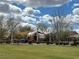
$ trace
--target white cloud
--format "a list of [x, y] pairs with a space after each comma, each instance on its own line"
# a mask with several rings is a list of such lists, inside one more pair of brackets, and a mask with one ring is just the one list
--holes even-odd
[[[21, 14], [22, 13], [22, 16], [20, 17], [22, 17], [24, 21], [28, 23], [28, 25], [32, 26], [33, 27], [32, 23], [33, 24], [37, 23], [36, 22], [36, 17], [35, 19], [36, 15], [37, 15], [41, 13], [40, 11], [33, 8], [31, 7], [40, 7], [44, 6], [42, 7], [57, 5], [55, 4], [60, 5], [66, 2], [69, 2], [69, 0], [0, 0], [0, 1], [4, 1], [5, 2], [0, 2], [1, 9], [0, 10], [0, 14], [1, 12], [4, 13], [13, 13], [15, 18], [16, 18], [17, 21], [18, 17], [18, 14]], [[20, 8], [14, 5], [10, 4], [11, 3], [13, 3], [11, 2], [25, 3], [29, 6], [32, 6], [30, 7], [26, 7], [23, 11], [23, 13], [22, 10]], [[48, 23], [49, 25], [50, 22], [48, 20], [53, 18], [49, 15], [45, 15], [41, 17], [43, 18], [40, 20], [44, 20], [43, 21], [46, 25]], [[10, 2], [10, 3], [6, 3], [7, 1]], [[27, 24], [25, 23], [24, 23], [25, 26]], [[3, 7], [3, 8], [2, 9], [2, 7]], [[5, 10], [5, 8], [6, 8], [6, 9]], [[10, 15], [11, 17], [11, 14]], [[31, 16], [32, 16], [32, 17], [31, 18]], [[32, 25], [30, 25], [30, 24], [31, 24]]]
[[79, 23], [79, 15], [75, 15], [71, 17], [74, 17], [72, 18], [72, 22], [77, 23]]
[[0, 0], [0, 2], [24, 2], [24, 0]]
[[38, 18], [41, 20], [38, 20], [35, 18], [28, 16], [23, 17], [23, 21], [26, 22], [22, 25], [28, 24], [26, 23], [32, 24], [36, 26], [36, 24], [38, 24], [40, 22], [46, 26], [49, 26], [51, 23], [47, 20], [52, 19], [52, 16], [48, 15], [45, 15]]
[[8, 3], [13, 3], [14, 2], [18, 4], [19, 3], [25, 4], [26, 6], [35, 7], [48, 7], [46, 6], [50, 7], [55, 6], [60, 6], [73, 0], [0, 0], [1, 1], [10, 2]]
[[0, 2], [0, 13], [11, 13], [12, 12], [17, 14], [22, 12], [21, 8], [18, 7], [9, 3], [5, 2]]
[[22, 15], [25, 16], [26, 16], [30, 14], [30, 15], [33, 14], [34, 10], [32, 7], [26, 7], [23, 11]]
[[65, 17], [66, 22], [72, 22], [73, 16], [70, 14]]
[[9, 11], [9, 5], [7, 3], [1, 2], [0, 3], [0, 13], [9, 13], [10, 9]]
[[8, 16], [8, 15], [4, 13], [0, 13], [0, 19], [1, 21], [3, 17], [4, 18]]
[[27, 7], [23, 10], [22, 17], [23, 21], [30, 24], [34, 24], [35, 25], [37, 21], [36, 17], [37, 19], [37, 16], [38, 16], [39, 19], [40, 15], [39, 17], [38, 14], [42, 13], [40, 11], [35, 9], [31, 7]]
[[79, 29], [75, 29], [72, 31], [76, 31], [79, 35]]
[[22, 26], [28, 26], [32, 28], [34, 30], [36, 30], [36, 26], [32, 24], [26, 23], [21, 23]]
[[79, 23], [79, 8], [75, 8], [74, 10], [73, 8], [72, 14], [67, 15], [66, 18], [67, 21], [71, 21], [72, 25], [74, 23], [76, 23], [74, 24]]
[[51, 19], [52, 21], [53, 17], [47, 14], [42, 17], [47, 20]]
[[74, 15], [68, 14], [70, 15], [67, 15], [65, 19], [67, 22], [71, 22], [71, 24], [75, 23], [79, 23], [79, 15]]
[[29, 23], [33, 23], [33, 25], [36, 21], [36, 19], [31, 17], [25, 16], [27, 17], [22, 17], [23, 20], [26, 24], [26, 22]]
[[79, 3], [76, 3], [73, 5], [74, 7], [79, 6]]
[[59, 6], [68, 2], [72, 0], [24, 0], [22, 1], [26, 2], [27, 5], [33, 7], [44, 7], [49, 6], [50, 7], [55, 6]]
[[39, 10], [36, 10], [31, 7], [26, 7], [23, 11], [22, 15], [25, 16], [30, 15], [34, 16], [32, 15], [37, 15], [41, 13]]
[[75, 31], [79, 33], [79, 27], [78, 29], [79, 19], [79, 15], [77, 14], [70, 14], [68, 15], [67, 15], [65, 20], [68, 22], [70, 22], [70, 26], [74, 29], [72, 30]]
[[41, 18], [44, 18], [42, 19], [48, 22], [50, 25], [51, 23], [49, 22], [53, 22], [53, 17], [47, 14], [45, 15]]
[[72, 11], [74, 15], [79, 15], [79, 8], [76, 8]]
[[40, 23], [45, 24], [43, 25], [49, 27], [51, 23], [49, 20], [52, 20], [52, 16], [51, 16], [47, 14], [45, 15], [40, 17], [40, 21], [37, 22], [37, 24]]
[[[21, 16], [22, 18], [21, 14], [22, 10], [18, 7], [9, 3], [5, 2], [0, 2], [0, 19], [1, 21], [3, 16], [4, 20], [3, 18], [4, 22], [5, 20], [4, 25], [8, 19], [9, 21], [9, 18], [13, 17], [16, 23], [17, 21], [20, 22], [21, 20]], [[2, 0], [0, 0], [0, 1], [1, 1]]]
[[14, 5], [10, 4], [9, 3], [10, 12], [17, 14], [21, 14], [22, 12], [21, 8], [18, 7]]
[[[9, 3], [5, 2], [0, 2], [0, 14], [8, 15], [7, 16], [7, 17], [11, 17], [12, 16], [13, 17], [14, 15], [15, 18], [21, 15], [22, 10], [18, 7]], [[1, 1], [2, 0], [0, 0], [0, 1]], [[4, 1], [5, 1], [6, 0], [4, 0]], [[11, 16], [8, 16], [9, 15]]]
[[73, 8], [72, 14], [67, 15], [66, 18], [67, 21], [71, 21], [71, 23], [79, 23], [79, 8], [75, 8], [74, 10]]
[[46, 20], [51, 21], [53, 20], [53, 17], [47, 14], [42, 17], [42, 18]]

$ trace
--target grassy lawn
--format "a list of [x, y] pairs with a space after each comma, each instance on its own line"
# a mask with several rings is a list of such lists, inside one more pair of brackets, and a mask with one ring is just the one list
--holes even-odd
[[0, 45], [0, 59], [79, 59], [79, 47], [63, 46], [59, 46], [49, 45], [50, 46], [46, 45]]

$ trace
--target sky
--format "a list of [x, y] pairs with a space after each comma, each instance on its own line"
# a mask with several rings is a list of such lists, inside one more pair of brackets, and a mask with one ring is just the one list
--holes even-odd
[[0, 0], [0, 15], [13, 15], [16, 19], [17, 17], [16, 21], [18, 18], [18, 17], [22, 17], [20, 18], [22, 19], [24, 23], [21, 24], [24, 25], [28, 25], [34, 27], [35, 27], [36, 23], [38, 23], [42, 21], [46, 26], [50, 26], [50, 22], [48, 20], [52, 18], [52, 17], [61, 16], [70, 17], [68, 19], [70, 20], [71, 19], [73, 23], [72, 25], [74, 29], [74, 30], [79, 31], [79, 0]]
[[[43, 6], [36, 8], [41, 11], [41, 15], [50, 14], [52, 16], [54, 16], [56, 11], [60, 10], [61, 12], [62, 10], [62, 14], [60, 15], [66, 15], [72, 12], [73, 8], [75, 8], [73, 5], [77, 3], [79, 3], [79, 0], [72, 0], [72, 1], [65, 4], [59, 7], [41, 7]], [[14, 5], [16, 5], [21, 8], [22, 9], [24, 9], [26, 7], [22, 4], [17, 5], [15, 2]]]

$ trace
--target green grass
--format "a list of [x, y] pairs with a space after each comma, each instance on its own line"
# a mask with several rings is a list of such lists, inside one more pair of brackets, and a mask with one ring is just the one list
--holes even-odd
[[50, 46], [46, 45], [7, 45], [3, 44], [5, 45], [0, 45], [0, 59], [79, 59], [79, 47], [63, 46], [59, 46], [49, 45]]

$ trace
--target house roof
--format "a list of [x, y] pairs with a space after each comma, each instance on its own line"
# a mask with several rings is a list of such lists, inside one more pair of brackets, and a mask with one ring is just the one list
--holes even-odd
[[77, 35], [79, 34], [75, 31], [71, 31], [70, 30], [69, 35]]
[[75, 34], [77, 35], [72, 35], [68, 36], [72, 38], [73, 36], [75, 38], [79, 38], [79, 35]]

